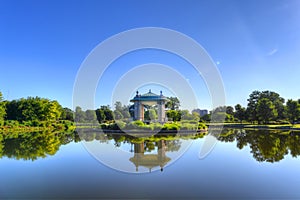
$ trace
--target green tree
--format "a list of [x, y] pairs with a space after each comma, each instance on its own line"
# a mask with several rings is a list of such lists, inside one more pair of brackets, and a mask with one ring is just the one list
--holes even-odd
[[62, 109], [61, 119], [64, 120], [74, 121], [74, 112], [70, 109], [66, 107]]
[[252, 122], [256, 121], [258, 120], [257, 113], [257, 108], [256, 110], [258, 100], [259, 100], [261, 92], [257, 91], [253, 91], [249, 96], [248, 100], [247, 98], [248, 103], [246, 113], [247, 111], [248, 120]]
[[130, 116], [129, 107], [131, 106], [128, 106], [124, 105], [121, 112], [124, 118], [126, 119], [132, 117]]
[[226, 109], [226, 114], [233, 115], [234, 115], [234, 108], [231, 106], [227, 106]]
[[75, 109], [75, 122], [84, 122], [85, 120], [86, 115], [84, 111], [83, 111], [81, 107], [77, 106]]
[[114, 114], [115, 120], [119, 120], [123, 119], [123, 116], [121, 112], [122, 111], [116, 110], [115, 109]]
[[[115, 114], [119, 115], [114, 117], [116, 118], [120, 118], [121, 119], [126, 118], [124, 119], [129, 118], [130, 118], [129, 107], [130, 106], [122, 105], [123, 104], [119, 101], [118, 100], [115, 104], [115, 109], [114, 114], [117, 115]], [[118, 112], [115, 112], [116, 111]]]
[[150, 120], [154, 120], [157, 119], [158, 116], [157, 115], [156, 111], [153, 109], [149, 109], [149, 116]]
[[8, 120], [18, 120], [19, 122], [26, 121], [37, 121], [54, 120], [58, 120], [60, 117], [62, 113], [62, 108], [60, 104], [56, 101], [51, 101], [48, 99], [37, 97], [29, 97], [27, 98], [22, 98], [18, 100], [14, 100], [10, 102], [6, 102], [7, 117], [5, 118]]
[[114, 120], [114, 116], [113, 112], [110, 108], [108, 104], [107, 106], [100, 106], [100, 108], [96, 110], [96, 112], [97, 118], [100, 123], [106, 120]]
[[19, 101], [15, 100], [13, 100], [6, 103], [6, 113], [7, 111], [6, 118], [4, 119], [9, 120], [19, 120], [21, 117], [21, 113], [19, 107]]
[[106, 120], [113, 120], [114, 118], [113, 112], [108, 105], [106, 106], [101, 106], [101, 109], [105, 110], [104, 111], [105, 116]]
[[3, 123], [4, 119], [6, 115], [6, 109], [5, 102], [3, 102], [3, 97], [1, 91], [0, 93], [0, 127]]
[[99, 108], [99, 109], [96, 110], [96, 112], [97, 120], [100, 122], [98, 123], [102, 123], [106, 118], [105, 117], [104, 110]]
[[200, 114], [197, 112], [192, 112], [193, 120], [198, 121], [200, 120]]
[[300, 105], [298, 101], [294, 101], [291, 99], [289, 99], [286, 104], [287, 112], [287, 116], [290, 122], [293, 123], [299, 119], [300, 117]]
[[115, 110], [117, 110], [121, 112], [123, 110], [122, 103], [120, 101], [116, 101], [115, 104]]
[[211, 120], [211, 114], [207, 114], [203, 116], [202, 115], [201, 120], [202, 120], [206, 122], [210, 122]]
[[273, 103], [278, 114], [276, 118], [276, 119], [281, 120], [285, 119], [285, 115], [284, 104], [285, 101], [284, 98], [280, 97], [281, 96], [277, 93], [272, 91], [267, 91], [269, 90], [261, 92], [260, 97], [261, 98], [266, 98], [270, 100]]
[[194, 118], [194, 116], [187, 110], [181, 110], [181, 120], [193, 120]]
[[226, 114], [225, 121], [228, 122], [233, 122], [234, 120], [234, 108], [231, 106], [226, 106], [226, 112], [225, 110]]
[[167, 98], [168, 100], [166, 104], [166, 108], [172, 110], [179, 110], [180, 104], [180, 102], [178, 98], [176, 97], [169, 97]]
[[[41, 109], [41, 110], [43, 113], [44, 111], [43, 116], [47, 116], [43, 119], [48, 120], [58, 120], [61, 116], [63, 108], [62, 107], [58, 102], [54, 100], [55, 101], [45, 101], [47, 102], [44, 102], [48, 104], [46, 108], [46, 111], [45, 109]], [[38, 106], [41, 108], [44, 106], [42, 105]], [[39, 102], [41, 103], [44, 101]]]
[[240, 121], [241, 122], [246, 119], [246, 109], [239, 104], [238, 104], [235, 106], [235, 110], [234, 117]]
[[[220, 106], [218, 107], [217, 107], [211, 111], [211, 120], [213, 120], [213, 122], [224, 122], [226, 119], [227, 114], [226, 113], [226, 108], [228, 107], [224, 106]], [[232, 118], [230, 117], [230, 115], [228, 119]]]
[[266, 90], [268, 91], [261, 91], [263, 92], [257, 91], [253, 91], [250, 95], [248, 100], [248, 104], [246, 112], [247, 112], [248, 120], [252, 122], [260, 120], [257, 112], [257, 108], [259, 100], [263, 99], [267, 99], [272, 102], [276, 111], [276, 117], [272, 119], [275, 120], [281, 120], [285, 118], [285, 114], [284, 103], [285, 102], [284, 98], [280, 97], [280, 96], [278, 93], [270, 91]]
[[274, 104], [270, 100], [266, 98], [262, 98], [261, 100], [260, 98], [257, 104], [257, 106], [256, 113], [257, 111], [258, 120], [261, 121], [265, 124], [272, 120], [274, 120], [277, 116], [278, 114]]
[[93, 122], [97, 121], [97, 118], [95, 110], [91, 110], [89, 109], [85, 111], [85, 119], [89, 122]]
[[180, 112], [176, 110], [170, 110], [166, 111], [166, 114], [169, 120], [176, 121], [180, 121], [181, 119], [181, 112]]

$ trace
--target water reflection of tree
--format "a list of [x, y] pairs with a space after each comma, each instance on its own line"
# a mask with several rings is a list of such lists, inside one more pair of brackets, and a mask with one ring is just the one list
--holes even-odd
[[3, 143], [3, 136], [4, 135], [0, 134], [0, 159], [2, 157], [3, 153], [4, 144]]
[[54, 155], [59, 149], [60, 145], [67, 144], [73, 140], [74, 134], [59, 133], [43, 132], [38, 132], [34, 133], [28, 133], [5, 135], [0, 135], [0, 141], [2, 137], [2, 142], [0, 142], [0, 156], [5, 156], [9, 158], [28, 160], [35, 160], [39, 158], [44, 158], [50, 155]]
[[277, 162], [283, 159], [286, 154], [290, 153], [294, 157], [300, 156], [300, 138], [299, 133], [288, 132], [267, 130], [248, 130], [230, 129], [228, 130], [224, 130], [218, 139], [225, 142], [231, 142], [236, 141], [238, 149], [243, 149], [247, 144], [251, 148], [251, 152], [256, 160], [260, 162]]
[[[149, 152], [153, 151], [158, 148], [159, 141], [163, 140], [167, 151], [178, 151], [181, 146], [181, 142], [180, 137], [176, 135], [158, 136], [140, 137], [136, 137], [131, 135], [110, 133], [111, 134], [105, 134], [100, 132], [80, 130], [74, 133], [57, 133], [46, 132], [26, 133], [22, 133], [10, 134], [6, 135], [0, 134], [0, 158], [4, 156], [15, 159], [31, 160], [35, 160], [39, 158], [44, 158], [48, 156], [53, 155], [58, 151], [61, 145], [67, 144], [71, 142], [90, 141], [98, 141], [101, 143], [107, 143], [110, 141], [114, 141], [114, 146], [119, 147], [123, 144], [129, 144], [144, 143], [144, 152]], [[186, 136], [187, 138], [192, 139], [196, 139], [204, 135], [199, 134], [197, 135]]]
[[287, 141], [287, 145], [290, 151], [290, 154], [294, 157], [298, 157], [296, 156], [300, 155], [300, 135], [292, 133], [290, 136], [291, 137], [288, 137]]
[[[200, 134], [196, 135], [177, 136], [179, 135], [158, 135], [147, 137], [135, 137], [131, 135], [109, 133], [111, 134], [105, 134], [93, 131], [83, 131], [68, 134], [64, 133], [48, 133], [50, 132], [36, 133], [10, 134], [6, 135], [0, 134], [0, 158], [4, 156], [9, 158], [29, 160], [35, 160], [39, 158], [43, 158], [54, 154], [59, 150], [60, 146], [71, 142], [90, 141], [98, 140], [101, 143], [106, 143], [113, 141], [115, 146], [119, 147], [123, 144], [144, 144], [144, 152], [151, 152], [158, 149], [158, 143], [163, 140], [167, 151], [177, 151], [180, 149], [182, 139], [195, 139], [205, 136]], [[262, 162], [277, 162], [283, 159], [289, 152], [292, 157], [296, 157], [300, 155], [300, 132], [295, 132], [268, 130], [253, 130], [231, 129], [224, 129], [217, 139], [223, 142], [236, 142], [237, 148], [242, 149], [249, 145], [250, 149], [250, 152], [257, 161]]]

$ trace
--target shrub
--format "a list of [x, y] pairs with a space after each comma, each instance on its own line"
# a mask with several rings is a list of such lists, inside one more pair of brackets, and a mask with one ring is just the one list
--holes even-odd
[[37, 120], [33, 120], [31, 123], [31, 126], [36, 127], [38, 127], [40, 124], [41, 123]]
[[140, 126], [144, 126], [145, 125], [142, 121], [138, 120], [136, 121], [131, 122], [135, 125]]
[[207, 128], [207, 127], [205, 123], [203, 123], [199, 122], [198, 125], [198, 130], [208, 129]]
[[145, 127], [145, 124], [141, 121], [135, 121], [131, 122], [126, 125], [126, 129], [139, 129]]
[[126, 123], [122, 121], [117, 121], [116, 123], [119, 128], [120, 129], [124, 129], [126, 125]]
[[101, 123], [100, 125], [101, 129], [108, 129], [108, 124], [104, 123]]
[[288, 121], [284, 120], [280, 120], [276, 122], [278, 122], [278, 124], [283, 124], [290, 125], [292, 124]]
[[7, 126], [9, 126], [14, 127], [19, 126], [19, 122], [15, 120], [6, 120], [5, 122], [4, 120], [4, 125]]
[[185, 123], [181, 124], [181, 125], [180, 129], [183, 130], [196, 130], [197, 129], [197, 125], [195, 124], [188, 123]]
[[161, 130], [163, 127], [163, 125], [159, 123], [152, 123], [151, 125], [150, 123], [151, 130]]
[[166, 123], [165, 125], [164, 123], [162, 130], [179, 130], [180, 129], [180, 125], [176, 123]]
[[63, 122], [61, 123], [65, 125], [64, 126], [65, 130], [71, 130], [73, 128], [74, 124], [72, 121], [64, 120], [60, 121]]
[[108, 129], [113, 130], [119, 130], [119, 127], [117, 123], [111, 123], [108, 125]]
[[43, 128], [50, 127], [52, 123], [50, 122], [52, 121], [44, 121], [39, 125], [41, 126], [45, 127]]

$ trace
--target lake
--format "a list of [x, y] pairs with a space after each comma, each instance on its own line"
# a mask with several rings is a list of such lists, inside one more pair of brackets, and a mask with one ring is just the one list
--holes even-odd
[[171, 199], [204, 198], [216, 198], [275, 199], [300, 198], [300, 167], [300, 132], [258, 130], [224, 129], [214, 149], [203, 159], [199, 159], [199, 152], [206, 137], [204, 134], [191, 135], [187, 134], [179, 135], [157, 135], [147, 138], [136, 137], [121, 134], [88, 132], [82, 134], [72, 133], [68, 134], [56, 133], [37, 133], [11, 134], [7, 136], [0, 135], [0, 199], [24, 198], [28, 199], [89, 198], [167, 198]]

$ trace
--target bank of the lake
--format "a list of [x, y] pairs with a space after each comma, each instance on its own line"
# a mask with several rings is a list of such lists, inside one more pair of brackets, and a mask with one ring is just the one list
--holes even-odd
[[65, 131], [70, 132], [76, 129], [90, 129], [94, 130], [94, 131], [98, 129], [104, 132], [143, 132], [158, 133], [156, 132], [165, 133], [176, 133], [181, 131], [190, 132], [206, 132], [208, 129], [208, 127], [221, 125], [225, 128], [251, 129], [272, 130], [300, 131], [300, 124], [290, 125], [292, 124], [268, 124], [264, 125], [260, 124], [242, 123], [199, 123], [199, 125], [196, 129], [191, 126], [183, 125], [179, 123], [168, 123], [164, 125], [159, 126], [155, 125], [156, 126], [150, 125], [136, 123], [134, 127], [131, 125], [122, 126], [118, 123], [113, 123], [104, 125], [102, 124], [77, 124], [73, 122], [65, 120], [54, 122], [46, 121], [40, 122], [35, 125], [27, 123], [21, 123], [21, 124], [14, 122], [7, 123], [6, 125], [0, 126], [0, 133], [6, 133], [17, 132], [21, 133], [28, 132], [51, 131]]
[[[263, 124], [265, 125], [260, 124], [242, 123], [224, 123], [223, 126], [225, 128], [231, 128], [248, 129], [261, 129], [266, 130], [264, 129], [275, 130], [285, 130], [296, 131], [300, 131], [300, 124], [290, 125], [292, 124], [275, 124], [277, 125], [271, 124]], [[212, 124], [206, 124], [209, 126]]]
[[60, 131], [73, 132], [76, 128], [74, 122], [66, 120], [54, 121], [35, 121], [33, 122], [29, 121], [20, 123], [20, 122], [13, 120], [9, 120], [11, 121], [6, 121], [3, 126], [0, 126], [0, 133], [28, 133], [32, 132], [49, 131]]

